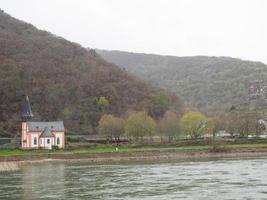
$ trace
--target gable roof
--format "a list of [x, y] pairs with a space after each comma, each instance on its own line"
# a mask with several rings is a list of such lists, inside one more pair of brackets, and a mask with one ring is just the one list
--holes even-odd
[[45, 127], [40, 136], [41, 137], [54, 137], [54, 136], [50, 128], [49, 127]]
[[47, 128], [49, 128], [52, 132], [55, 131], [63, 131], [65, 130], [64, 127], [63, 121], [59, 121], [45, 122], [37, 122], [30, 121], [26, 122], [29, 129], [29, 131], [43, 131]]

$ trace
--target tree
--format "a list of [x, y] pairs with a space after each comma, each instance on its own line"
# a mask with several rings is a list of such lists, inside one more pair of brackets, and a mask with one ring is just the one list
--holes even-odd
[[259, 123], [259, 121], [261, 117], [258, 112], [254, 111], [248, 111], [244, 110], [246, 111], [240, 111], [239, 116], [240, 121], [239, 132], [240, 133], [242, 137], [248, 137], [249, 134], [257, 135], [261, 134], [261, 129]]
[[103, 111], [109, 106], [109, 102], [106, 98], [106, 97], [101, 96], [97, 101], [97, 105], [100, 110]]
[[208, 132], [211, 136], [215, 137], [217, 132], [220, 130], [226, 129], [225, 128], [225, 116], [223, 114], [219, 114], [215, 116], [207, 119], [207, 134]]
[[166, 111], [163, 117], [159, 122], [159, 130], [162, 136], [168, 136], [169, 140], [170, 141], [178, 135], [180, 130], [180, 122], [178, 117], [177, 114], [171, 111]]
[[216, 133], [220, 130], [226, 129], [225, 128], [225, 122], [224, 124], [225, 116], [222, 114], [218, 114], [215, 116], [207, 119], [207, 125], [206, 130], [209, 135], [213, 137], [210, 137], [209, 140], [210, 144], [212, 147], [212, 151], [219, 151], [223, 142], [222, 138], [218, 137], [216, 137]]
[[226, 129], [232, 136], [234, 132], [239, 133], [241, 137], [248, 137], [249, 134], [253, 134], [257, 135], [261, 134], [262, 130], [262, 128], [260, 125], [259, 120], [261, 119], [261, 115], [257, 112], [256, 111], [242, 110], [231, 110], [228, 114], [227, 112], [226, 121]]
[[169, 95], [165, 92], [167, 91], [159, 91], [159, 92], [150, 96], [149, 113], [152, 117], [157, 118], [161, 117], [164, 113], [170, 104], [170, 100]]
[[203, 133], [206, 127], [207, 122], [207, 118], [202, 113], [198, 112], [189, 112], [185, 114], [184, 114], [182, 118], [181, 119], [182, 127], [185, 132], [192, 138], [195, 139], [201, 136]]
[[126, 135], [130, 137], [133, 137], [138, 141], [140, 137], [142, 141], [144, 136], [148, 136], [152, 137], [152, 136], [155, 132], [156, 127], [156, 123], [154, 121], [147, 113], [142, 111], [143, 112], [139, 112], [131, 114], [126, 121], [125, 127], [125, 131]]
[[235, 108], [232, 107], [230, 110], [230, 112], [226, 114], [225, 121], [225, 127], [226, 131], [230, 133], [232, 138], [233, 136], [233, 134], [239, 131], [240, 122], [238, 113], [235, 109]]
[[99, 122], [98, 129], [99, 134], [106, 136], [107, 140], [109, 139], [112, 141], [114, 137], [115, 141], [119, 141], [121, 135], [122, 137], [124, 130], [124, 120], [122, 119], [109, 114], [106, 114], [102, 116]]
[[257, 137], [261, 134], [263, 134], [261, 133], [265, 130], [265, 126], [264, 123], [260, 120], [259, 120], [255, 127], [256, 128], [256, 132], [255, 133]]

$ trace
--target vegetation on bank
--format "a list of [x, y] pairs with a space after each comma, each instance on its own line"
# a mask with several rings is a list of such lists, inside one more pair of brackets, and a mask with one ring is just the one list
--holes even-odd
[[233, 107], [228, 111], [216, 114], [216, 116], [208, 117], [199, 112], [188, 112], [182, 115], [182, 116], [171, 110], [166, 111], [162, 118], [155, 120], [146, 112], [134, 112], [134, 111], [123, 117], [116, 117], [110, 114], [104, 114], [101, 118], [98, 124], [98, 133], [107, 139], [108, 142], [119, 141], [121, 137], [127, 138], [127, 141], [143, 141], [144, 137], [149, 138], [152, 143], [156, 135], [163, 141], [176, 141], [185, 136], [185, 139], [189, 139], [193, 140], [201, 138], [215, 138], [222, 130], [227, 133], [229, 138], [240, 137], [238, 138], [258, 137], [265, 132], [266, 126], [259, 121], [263, 117], [260, 112], [249, 110], [239, 110]]

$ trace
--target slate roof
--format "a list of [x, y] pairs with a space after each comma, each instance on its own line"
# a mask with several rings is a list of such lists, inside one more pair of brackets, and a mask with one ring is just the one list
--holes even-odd
[[29, 129], [29, 131], [44, 131], [46, 127], [47, 128], [51, 130], [51, 132], [56, 131], [60, 131], [60, 132], [65, 130], [64, 127], [63, 121], [59, 121], [45, 122], [31, 121], [27, 121], [29, 122], [26, 122]]

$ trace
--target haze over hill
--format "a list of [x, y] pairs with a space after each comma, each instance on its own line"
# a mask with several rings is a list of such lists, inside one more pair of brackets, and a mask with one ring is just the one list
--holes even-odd
[[[96, 54], [95, 51], [89, 51], [77, 44], [68, 41], [45, 31], [40, 31], [31, 25], [12, 17], [0, 10], [0, 102], [0, 133], [10, 134], [14, 134], [20, 130], [20, 125], [21, 103], [26, 93], [29, 96], [36, 119], [49, 120], [63, 119], [68, 130], [77, 132], [75, 133], [91, 132], [96, 125], [101, 115], [104, 111], [97, 106], [97, 100], [102, 96], [107, 98], [110, 104], [104, 112], [121, 115], [128, 109], [137, 109], [146, 110], [156, 118], [160, 115], [170, 106], [171, 100], [167, 94], [165, 105], [159, 107], [156, 100], [158, 96], [167, 93], [129, 74], [115, 65], [105, 61]], [[172, 98], [172, 103], [180, 100]]]
[[184, 57], [166, 56], [116, 51], [96, 50], [103, 58], [120, 66], [130, 72], [136, 75], [146, 79], [158, 86], [165, 87], [178, 95], [186, 102], [195, 106], [204, 111], [211, 111], [230, 108], [233, 105], [238, 106], [243, 105], [248, 103], [248, 87], [253, 81], [266, 79], [267, 75], [267, 66], [260, 62], [247, 61], [228, 57], [216, 57], [198, 56]]
[[236, 0], [232, 1], [214, 0], [197, 1], [195, 0], [144, 0], [136, 0], [132, 1], [118, 0], [113, 1], [107, 0], [91, 0], [87, 1], [81, 0], [49, 0], [43, 1], [29, 0], [25, 1], [11, 0], [7, 1], [1, 1], [1, 8], [15, 17], [31, 23], [44, 30], [48, 30], [69, 40], [74, 41], [86, 47], [146, 53], [152, 53], [162, 55], [190, 56], [201, 55], [227, 56], [240, 58], [248, 60], [267, 62], [267, 25], [266, 21], [267, 17], [267, 0]]

